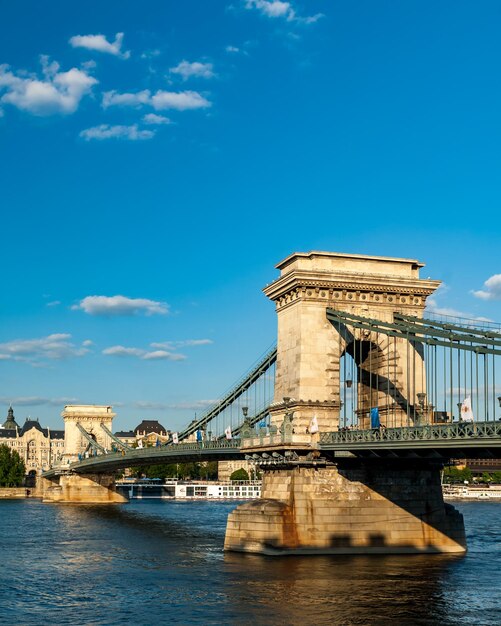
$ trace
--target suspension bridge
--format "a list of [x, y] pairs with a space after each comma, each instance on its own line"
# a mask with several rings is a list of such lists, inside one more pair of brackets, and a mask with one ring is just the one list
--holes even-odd
[[[112, 493], [112, 474], [117, 470], [135, 465], [243, 458], [257, 465], [263, 473], [263, 500], [238, 507], [229, 517], [225, 548], [274, 554], [293, 552], [460, 552], [466, 550], [462, 517], [442, 500], [438, 471], [454, 458], [501, 458], [501, 408], [500, 385], [501, 326], [491, 323], [423, 315], [426, 299], [440, 283], [419, 277], [420, 264], [416, 260], [316, 252], [293, 254], [278, 265], [280, 277], [263, 290], [275, 302], [278, 316], [278, 342], [213, 406], [183, 429], [173, 442], [149, 448], [131, 448], [112, 434], [111, 421], [100, 416], [67, 416], [64, 462], [43, 474], [55, 493], [53, 501], [71, 500], [72, 488], [60, 487], [87, 480], [85, 489], [96, 484], [108, 494]], [[397, 520], [395, 529], [387, 528], [390, 519]], [[84, 450], [91, 451], [89, 458], [81, 458]]]

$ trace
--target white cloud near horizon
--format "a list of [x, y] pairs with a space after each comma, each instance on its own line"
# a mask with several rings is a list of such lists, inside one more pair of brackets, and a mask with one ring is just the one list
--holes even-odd
[[85, 49], [113, 55], [123, 59], [127, 59], [130, 58], [130, 51], [122, 51], [122, 47], [124, 35], [123, 31], [115, 34], [115, 41], [108, 41], [105, 35], [101, 34], [91, 35], [77, 35], [70, 38], [69, 42], [72, 47], [77, 48], [85, 48]]
[[501, 300], [501, 274], [494, 274], [484, 282], [485, 289], [481, 290], [473, 290], [472, 293], [475, 297], [484, 300], [493, 300], [491, 301]]
[[215, 77], [212, 63], [205, 63], [197, 61], [193, 62], [190, 62], [186, 60], [182, 60], [178, 65], [169, 69], [169, 73], [180, 75], [183, 79], [185, 81], [192, 77], [208, 79]]
[[289, 22], [296, 22], [304, 24], [312, 24], [317, 22], [321, 18], [325, 16], [321, 13], [318, 13], [312, 16], [302, 17], [298, 15], [291, 2], [279, 0], [244, 0], [245, 4], [244, 5], [246, 10], [257, 10], [263, 15], [270, 18], [282, 18]]
[[65, 72], [60, 72], [60, 65], [56, 62], [49, 62], [49, 58], [45, 55], [40, 55], [40, 61], [42, 68], [43, 79], [22, 69], [16, 73], [10, 70], [10, 66], [4, 64], [0, 66], [0, 92], [5, 91], [0, 100], [1, 104], [9, 104], [21, 110], [40, 117], [56, 114], [66, 115], [74, 113], [78, 108], [82, 99], [91, 92], [93, 86], [98, 84], [98, 80], [91, 76], [86, 70], [73, 68]]
[[111, 139], [120, 139], [132, 141], [140, 141], [152, 139], [156, 134], [154, 130], [140, 129], [137, 124], [127, 126], [125, 125], [115, 125], [101, 124], [97, 126], [82, 130], [78, 135], [87, 141], [96, 140], [101, 141]]
[[108, 108], [112, 106], [120, 106], [138, 108], [145, 106], [149, 106], [158, 111], [170, 109], [181, 111], [207, 108], [212, 106], [210, 102], [198, 92], [194, 91], [171, 92], [162, 90], [157, 90], [153, 95], [148, 89], [133, 93], [120, 93], [113, 90], [103, 93], [102, 104], [103, 108]]
[[169, 311], [169, 306], [167, 303], [144, 298], [131, 298], [120, 295], [110, 296], [104, 296], [92, 295], [84, 298], [77, 304], [71, 307], [72, 310], [82, 310], [86, 313], [92, 315], [116, 316], [133, 315], [143, 313], [147, 316], [157, 314], [166, 315]]
[[87, 341], [78, 346], [71, 342], [71, 334], [65, 333], [55, 333], [42, 338], [30, 339], [19, 339], [6, 342], [0, 344], [0, 359], [29, 362], [34, 365], [39, 364], [41, 360], [60, 360], [73, 357], [81, 357], [89, 352]]
[[0, 404], [12, 405], [15, 410], [15, 406], [42, 406], [46, 405], [53, 406], [60, 406], [62, 407], [68, 404], [78, 403], [80, 399], [71, 397], [52, 398], [48, 398], [37, 396], [17, 396], [12, 397], [2, 396], [0, 399]]

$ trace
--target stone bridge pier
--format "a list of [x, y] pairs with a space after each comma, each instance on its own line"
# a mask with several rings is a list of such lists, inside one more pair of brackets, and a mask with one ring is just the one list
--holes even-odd
[[281, 275], [263, 291], [276, 305], [278, 320], [277, 360], [274, 402], [270, 410], [272, 423], [279, 432], [290, 432], [288, 443], [244, 441], [243, 450], [254, 457], [283, 458], [283, 464], [258, 464], [263, 474], [262, 499], [238, 506], [228, 517], [225, 549], [270, 554], [303, 553], [379, 553], [464, 552], [466, 548], [462, 516], [444, 502], [440, 482], [441, 463], [397, 459], [393, 462], [358, 459], [348, 453], [344, 459], [323, 457], [318, 444], [319, 435], [310, 431], [315, 417], [320, 433], [339, 429], [342, 392], [345, 381], [341, 380], [341, 359], [348, 355], [355, 363], [357, 404], [354, 408], [359, 428], [370, 428], [370, 409], [377, 407], [382, 421], [396, 427], [408, 424], [409, 416], [403, 406], [416, 406], [420, 393], [426, 393], [423, 355], [418, 344], [332, 323], [327, 318], [327, 310], [331, 309], [391, 323], [396, 313], [422, 317], [427, 298], [439, 285], [438, 281], [419, 278], [420, 264], [417, 260], [320, 252], [294, 253], [276, 266]]
[[111, 431], [114, 414], [111, 406], [101, 405], [66, 405], [62, 414], [65, 426], [64, 452], [56, 467], [56, 472], [52, 474], [50, 478], [42, 478], [42, 484], [43, 502], [52, 503], [94, 503], [105, 504], [124, 503], [129, 500], [116, 491], [114, 475], [102, 474], [88, 474], [78, 473], [70, 469], [70, 465], [86, 454], [90, 444], [89, 440], [84, 433], [105, 450], [111, 449], [111, 439], [101, 425]]

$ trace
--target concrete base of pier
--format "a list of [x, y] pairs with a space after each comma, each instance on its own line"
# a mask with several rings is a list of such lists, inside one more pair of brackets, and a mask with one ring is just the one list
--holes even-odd
[[42, 501], [46, 503], [72, 503], [95, 504], [118, 504], [128, 502], [127, 498], [116, 491], [114, 476], [99, 474], [92, 474], [86, 475], [76, 474], [60, 475], [56, 482], [44, 479], [43, 492], [43, 497]]
[[431, 466], [418, 467], [392, 466], [359, 461], [351, 466], [299, 467], [284, 469], [266, 469], [263, 478], [262, 499], [240, 505], [229, 515], [225, 541], [225, 550], [258, 553], [267, 555], [312, 554], [465, 553], [466, 545], [463, 518], [451, 505], [444, 503], [440, 482], [440, 468]]

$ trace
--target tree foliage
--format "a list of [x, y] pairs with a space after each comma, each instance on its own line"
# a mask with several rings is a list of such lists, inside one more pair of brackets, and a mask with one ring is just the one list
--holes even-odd
[[198, 463], [193, 463], [164, 464], [145, 466], [138, 466], [131, 468], [134, 475], [138, 477], [157, 478], [164, 480], [168, 478], [176, 478], [188, 480], [191, 479], [212, 480], [217, 479], [218, 471], [217, 462], [212, 462]]
[[472, 471], [468, 468], [459, 469], [459, 468], [452, 466], [444, 468], [444, 482], [449, 483], [457, 483], [466, 481], [471, 482], [472, 480]]
[[23, 484], [25, 476], [25, 466], [24, 462], [19, 455], [17, 451], [13, 450], [8, 446], [4, 444], [0, 444], [0, 487], [15, 487], [20, 486]]
[[248, 473], [245, 469], [241, 468], [240, 468], [236, 470], [230, 475], [230, 480], [233, 481], [248, 481], [249, 477]]

